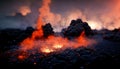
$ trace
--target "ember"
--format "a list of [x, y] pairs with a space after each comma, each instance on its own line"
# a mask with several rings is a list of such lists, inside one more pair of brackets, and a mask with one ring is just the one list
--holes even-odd
[[59, 44], [55, 44], [53, 47], [56, 49], [59, 49], [63, 47], [63, 46]]
[[18, 58], [20, 60], [24, 60], [26, 57], [22, 55], [19, 55]]
[[41, 51], [44, 53], [50, 53], [54, 51], [54, 50], [47, 48], [41, 48]]

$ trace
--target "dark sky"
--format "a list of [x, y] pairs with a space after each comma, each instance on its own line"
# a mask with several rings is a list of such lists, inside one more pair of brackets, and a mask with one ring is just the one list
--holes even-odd
[[[69, 25], [70, 20], [73, 19], [81, 18], [85, 21], [89, 22], [89, 23], [93, 28], [97, 28], [99, 29], [103, 27], [110, 29], [116, 28], [120, 26], [120, 13], [119, 15], [120, 9], [120, 0], [52, 0], [52, 2], [50, 6], [51, 12], [56, 14], [60, 14], [61, 16], [61, 22], [67, 22], [67, 24], [62, 24], [63, 26], [65, 25]], [[39, 16], [39, 14], [38, 10], [41, 6], [42, 2], [42, 0], [0, 0], [0, 28], [24, 28], [28, 26], [34, 26], [38, 16]], [[27, 11], [24, 17], [18, 15], [14, 15], [17, 13], [21, 13], [23, 14], [21, 10], [21, 7], [25, 7], [22, 9], [27, 9]]]
[[[59, 13], [60, 12], [70, 11], [70, 10], [74, 9], [78, 9], [82, 10], [91, 9], [91, 11], [95, 11], [99, 10], [103, 9], [102, 10], [106, 9], [107, 5], [107, 4], [111, 2], [111, 0], [52, 0], [51, 7], [51, 9]], [[0, 0], [1, 1], [0, 4], [0, 10], [1, 8], [0, 13], [3, 12], [1, 13], [9, 12], [7, 13], [16, 12], [17, 11], [19, 7], [24, 5], [27, 6], [28, 6], [32, 9], [34, 7], [39, 8], [41, 3], [39, 3], [43, 0]]]

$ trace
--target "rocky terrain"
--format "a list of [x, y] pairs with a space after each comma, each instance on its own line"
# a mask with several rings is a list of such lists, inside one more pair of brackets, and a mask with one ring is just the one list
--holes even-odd
[[[76, 19], [78, 20], [72, 20], [71, 22], [69, 27], [68, 25], [68, 28], [63, 29], [61, 33], [60, 31], [62, 37], [66, 37], [69, 39], [77, 38], [82, 32], [83, 31], [85, 31], [85, 34], [87, 38], [89, 38], [93, 39], [97, 41], [97, 44], [92, 46], [82, 47], [81, 47], [74, 49], [69, 48], [64, 50], [65, 51], [53, 52], [48, 54], [44, 53], [36, 53], [32, 54], [26, 53], [24, 54], [29, 55], [29, 56], [23, 60], [18, 59], [17, 56], [22, 52], [17, 51], [17, 50], [19, 47], [20, 42], [21, 42], [28, 37], [32, 36], [30, 35], [37, 29], [35, 29], [31, 27], [26, 28], [26, 30], [14, 29], [8, 29], [0, 30], [0, 63], [1, 69], [3, 66], [3, 69], [8, 68], [16, 69], [20, 68], [39, 69], [110, 69], [108, 68], [115, 69], [119, 69], [120, 67], [120, 29], [116, 29], [111, 31], [109, 30], [91, 30], [90, 26], [85, 22], [84, 22], [80, 19]], [[53, 30], [53, 29], [50, 23], [49, 23], [42, 27], [44, 32], [43, 31], [45, 39], [47, 36], [52, 35], [56, 34]]]

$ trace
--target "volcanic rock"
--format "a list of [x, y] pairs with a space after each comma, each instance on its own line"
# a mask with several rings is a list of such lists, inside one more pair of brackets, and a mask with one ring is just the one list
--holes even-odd
[[72, 37], [70, 36], [75, 37], [76, 37], [80, 35], [84, 29], [82, 23], [82, 21], [80, 20], [72, 20], [70, 24], [71, 25], [67, 27], [69, 28], [65, 29], [64, 35], [68, 37]]
[[0, 50], [7, 50], [11, 47], [9, 46], [17, 45], [26, 38], [32, 35], [32, 32], [35, 30], [31, 27], [27, 27], [26, 30], [16, 29], [8, 29], [10, 28], [6, 29], [0, 30]]
[[104, 34], [103, 38], [107, 40], [120, 42], [120, 29], [115, 29], [111, 31], [109, 31], [109, 34], [107, 30], [106, 32], [108, 33], [104, 33]]
[[83, 25], [85, 32], [86, 36], [93, 35], [93, 31], [92, 31], [90, 26], [89, 26], [87, 22], [84, 22]]
[[63, 34], [67, 37], [76, 37], [80, 36], [80, 35], [84, 30], [86, 35], [87, 36], [92, 34], [92, 31], [90, 27], [87, 22], [84, 22], [80, 19], [76, 19], [78, 20], [72, 20], [70, 24], [70, 26], [68, 26], [68, 28], [62, 30]]
[[53, 35], [54, 33], [53, 29], [50, 23], [47, 24], [43, 26], [42, 27], [44, 35], [44, 37], [46, 37], [50, 35]]

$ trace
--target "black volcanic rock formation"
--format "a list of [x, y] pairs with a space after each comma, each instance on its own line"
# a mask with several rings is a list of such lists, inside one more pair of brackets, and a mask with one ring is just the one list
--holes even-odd
[[43, 26], [42, 27], [44, 35], [44, 37], [46, 37], [50, 35], [53, 35], [54, 33], [53, 29], [50, 23], [47, 24]]
[[16, 29], [6, 29], [0, 30], [0, 50], [5, 51], [3, 50], [7, 50], [11, 47], [9, 46], [16, 45], [17, 45], [22, 41], [28, 37], [30, 37], [31, 36], [33, 31], [34, 31], [34, 28], [30, 27], [27, 27], [26, 30]]
[[83, 25], [85, 32], [86, 36], [93, 35], [93, 31], [92, 31], [90, 26], [89, 26], [87, 22], [84, 22]]
[[116, 29], [115, 29], [111, 31], [104, 31], [104, 35], [103, 38], [107, 40], [120, 42], [120, 28]]
[[63, 30], [63, 34], [67, 37], [76, 37], [80, 36], [80, 35], [84, 30], [86, 35], [87, 36], [92, 35], [92, 31], [90, 27], [87, 22], [84, 22], [80, 19], [76, 19], [78, 20], [72, 20], [70, 24], [70, 26], [67, 26], [69, 27]]

